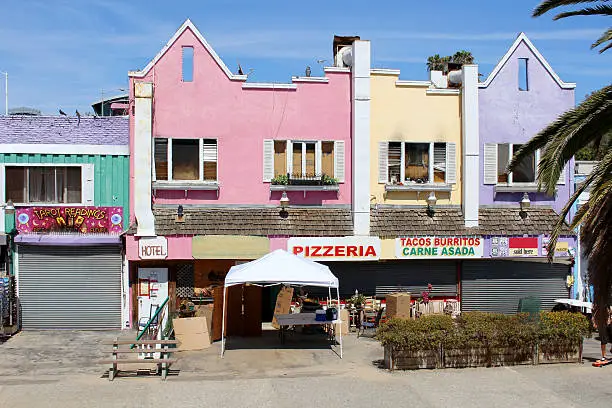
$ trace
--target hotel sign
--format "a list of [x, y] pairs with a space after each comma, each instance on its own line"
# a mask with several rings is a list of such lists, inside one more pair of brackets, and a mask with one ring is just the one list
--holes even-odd
[[147, 260], [166, 259], [168, 255], [168, 247], [167, 238], [161, 236], [153, 238], [140, 238], [138, 241], [138, 251], [140, 259]]
[[411, 259], [415, 258], [424, 259], [443, 259], [466, 258], [483, 258], [483, 253], [484, 241], [482, 237], [450, 237], [446, 236], [442, 237], [434, 236], [417, 236], [413, 237], [408, 237], [396, 238], [395, 243], [395, 250], [396, 258], [405, 259]]
[[293, 254], [314, 260], [325, 261], [371, 261], [380, 259], [381, 251], [381, 243], [379, 237], [308, 237], [304, 238], [297, 237], [288, 239], [288, 251]]

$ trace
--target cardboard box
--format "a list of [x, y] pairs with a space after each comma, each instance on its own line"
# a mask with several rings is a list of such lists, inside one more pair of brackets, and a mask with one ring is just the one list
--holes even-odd
[[210, 338], [210, 334], [206, 317], [194, 317], [192, 318], [183, 318], [173, 319], [173, 324], [175, 337], [179, 342], [179, 349], [184, 351], [197, 350], [201, 350], [210, 347], [211, 343]]
[[342, 335], [345, 335], [349, 333], [349, 327], [350, 321], [349, 310], [347, 309], [341, 309], [339, 313], [339, 317], [342, 322], [338, 325], [341, 331]]
[[213, 323], [213, 312], [214, 310], [212, 305], [199, 305], [201, 306], [196, 306], [196, 310], [195, 317], [202, 317], [206, 318], [207, 328], [211, 343], [213, 341], [212, 337], [213, 329], [212, 327]]
[[407, 292], [402, 293], [396, 293], [390, 294], [386, 296], [386, 314], [387, 320], [394, 317], [399, 318], [405, 318], [407, 319], [411, 317], [411, 294]]
[[[286, 314], [290, 313], [291, 307], [291, 301], [293, 297], [294, 289], [290, 287], [282, 287], [277, 297], [276, 305], [274, 311], [274, 315], [281, 314]], [[275, 316], [272, 321], [272, 326], [277, 329], [281, 327], [277, 323]]]

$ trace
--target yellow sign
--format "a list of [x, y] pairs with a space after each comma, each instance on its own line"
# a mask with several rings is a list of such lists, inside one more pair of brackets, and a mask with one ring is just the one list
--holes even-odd
[[192, 239], [192, 255], [194, 259], [224, 259], [249, 260], [256, 259], [270, 252], [270, 242], [268, 237], [225, 235], [208, 235], [204, 236], [194, 236]]

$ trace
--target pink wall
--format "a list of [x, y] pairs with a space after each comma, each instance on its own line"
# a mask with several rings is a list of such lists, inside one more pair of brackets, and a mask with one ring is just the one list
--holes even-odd
[[[192, 236], [167, 236], [168, 248], [168, 254], [167, 259], [192, 259]], [[140, 260], [138, 252], [138, 238], [132, 235], [126, 235], [126, 256], [129, 261], [135, 261]]]
[[[200, 204], [277, 204], [281, 194], [277, 192], [270, 194], [270, 184], [263, 182], [263, 139], [345, 140], [345, 183], [340, 184], [340, 192], [307, 192], [305, 199], [303, 192], [288, 192], [292, 204], [350, 204], [351, 192], [351, 94], [349, 73], [328, 73], [329, 83], [297, 83], [297, 89], [242, 89], [243, 82], [230, 80], [191, 30], [187, 28], [143, 79], [130, 78], [130, 91], [132, 95], [133, 80], [154, 82], [154, 105], [153, 134], [158, 137], [191, 138], [214, 138], [218, 140], [218, 179], [221, 185], [218, 198], [215, 191], [190, 191], [186, 199], [184, 191], [158, 191], [154, 201], [159, 204], [181, 203]], [[181, 82], [181, 62], [182, 46], [194, 46], [194, 82]]]

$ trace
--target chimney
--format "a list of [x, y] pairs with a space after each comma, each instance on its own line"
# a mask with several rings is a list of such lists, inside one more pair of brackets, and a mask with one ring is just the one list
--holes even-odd
[[478, 65], [470, 65], [463, 65], [462, 70], [461, 84], [462, 88], [461, 97], [462, 135], [463, 155], [462, 160], [463, 164], [462, 179], [462, 207], [466, 227], [478, 227], [479, 199], [480, 180], [479, 173], [479, 116], [478, 93]]
[[443, 72], [444, 71], [430, 71], [430, 81], [436, 89], [437, 88], [447, 88], [447, 79]]

